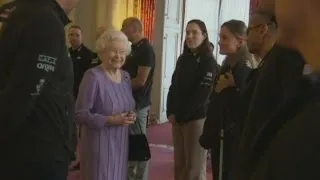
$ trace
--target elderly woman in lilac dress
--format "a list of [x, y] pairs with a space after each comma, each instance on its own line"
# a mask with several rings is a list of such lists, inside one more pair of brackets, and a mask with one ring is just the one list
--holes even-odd
[[80, 86], [78, 98], [76, 104], [76, 122], [81, 125], [80, 158], [81, 167], [80, 172], [80, 180], [127, 180], [128, 142], [128, 125], [135, 123], [135, 114], [133, 111], [135, 108], [135, 103], [132, 94], [130, 79], [128, 73], [121, 70], [122, 65], [124, 64], [126, 57], [130, 51], [130, 46], [126, 37], [122, 32], [113, 30], [111, 31], [106, 31], [101, 35], [97, 41], [96, 47], [99, 57], [103, 61], [101, 65], [88, 70], [85, 74]]

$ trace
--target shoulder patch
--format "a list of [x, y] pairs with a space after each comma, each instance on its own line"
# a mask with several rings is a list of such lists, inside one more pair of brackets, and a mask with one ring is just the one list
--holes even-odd
[[99, 58], [97, 57], [98, 58], [93, 58], [91, 62], [91, 64], [98, 64], [99, 62]]
[[213, 77], [213, 73], [211, 72], [207, 72], [206, 75], [208, 77]]

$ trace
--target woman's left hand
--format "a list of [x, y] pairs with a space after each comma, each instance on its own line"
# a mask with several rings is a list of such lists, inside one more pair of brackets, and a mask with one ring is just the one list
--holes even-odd
[[217, 84], [215, 88], [215, 92], [218, 93], [219, 93], [223, 90], [228, 87], [233, 87], [237, 86], [235, 84], [234, 78], [231, 72], [228, 72], [224, 74], [219, 76], [219, 78]]

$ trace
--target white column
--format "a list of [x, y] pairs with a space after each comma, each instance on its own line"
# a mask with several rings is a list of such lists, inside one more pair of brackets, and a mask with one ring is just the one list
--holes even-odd
[[162, 113], [161, 107], [161, 103], [164, 101], [160, 98], [167, 98], [162, 96], [162, 85], [163, 61], [162, 63], [163, 55], [163, 43], [164, 29], [165, 7], [165, 2], [167, 2], [163, 0], [159, 0], [156, 2], [156, 6], [155, 21], [156, 21], [153, 33], [153, 46], [155, 50], [156, 58], [156, 66], [154, 74], [153, 84], [152, 91], [152, 97], [151, 116], [151, 120], [155, 118], [158, 119], [160, 116], [161, 111]]

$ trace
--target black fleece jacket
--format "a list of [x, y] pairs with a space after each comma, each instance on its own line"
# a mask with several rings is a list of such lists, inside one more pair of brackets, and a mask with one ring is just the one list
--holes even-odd
[[194, 55], [190, 53], [181, 55], [177, 61], [176, 68], [172, 77], [172, 81], [171, 85], [169, 89], [167, 101], [167, 116], [174, 115], [178, 123], [185, 123], [191, 121], [200, 119], [206, 117], [206, 111], [209, 97], [212, 91], [213, 81], [216, 75], [217, 69], [217, 65], [216, 60], [212, 57], [208, 56], [204, 56]]

